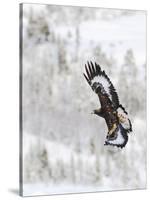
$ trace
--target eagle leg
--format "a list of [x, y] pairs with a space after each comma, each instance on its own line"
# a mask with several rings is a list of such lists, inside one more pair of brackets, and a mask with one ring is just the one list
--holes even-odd
[[115, 131], [117, 127], [116, 123], [115, 122], [110, 130], [109, 129], [108, 136], [111, 136], [114, 131]]

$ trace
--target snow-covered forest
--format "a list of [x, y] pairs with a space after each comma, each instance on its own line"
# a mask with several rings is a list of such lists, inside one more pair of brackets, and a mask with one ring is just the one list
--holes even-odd
[[[28, 195], [103, 191], [146, 188], [146, 15], [144, 11], [135, 11], [108, 9], [75, 7], [70, 7], [30, 4], [23, 4], [23, 11], [23, 104], [23, 194], [28, 197]], [[129, 141], [124, 149], [120, 149], [103, 145], [107, 131], [106, 125], [103, 119], [90, 114], [92, 110], [100, 106], [97, 96], [93, 92], [83, 77], [84, 65], [89, 60], [99, 63], [109, 76], [117, 91], [122, 105], [127, 109], [133, 125], [133, 131], [129, 136]]]

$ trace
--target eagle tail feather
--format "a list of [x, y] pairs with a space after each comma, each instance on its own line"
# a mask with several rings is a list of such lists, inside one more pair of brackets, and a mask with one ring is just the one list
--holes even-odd
[[121, 125], [120, 123], [115, 131], [114, 135], [116, 136], [112, 137], [107, 137], [104, 145], [108, 145], [115, 146], [122, 148], [125, 147], [126, 143], [127, 145], [128, 139], [128, 135], [126, 129], [123, 128], [122, 124]]

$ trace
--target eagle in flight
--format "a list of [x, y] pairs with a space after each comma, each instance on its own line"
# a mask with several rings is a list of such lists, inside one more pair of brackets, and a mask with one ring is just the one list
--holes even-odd
[[87, 65], [85, 65], [85, 69], [86, 73], [83, 74], [88, 83], [91, 87], [93, 91], [97, 94], [100, 102], [101, 107], [100, 108], [93, 111], [93, 114], [95, 114], [105, 119], [108, 129], [108, 131], [104, 145], [110, 145], [119, 147], [124, 148], [128, 141], [128, 133], [132, 131], [132, 125], [130, 119], [128, 118], [128, 114], [124, 107], [119, 103], [119, 99], [116, 91], [112, 83], [109, 78], [106, 74], [105, 71], [102, 71], [100, 66], [96, 63], [94, 64], [91, 62], [87, 62]]

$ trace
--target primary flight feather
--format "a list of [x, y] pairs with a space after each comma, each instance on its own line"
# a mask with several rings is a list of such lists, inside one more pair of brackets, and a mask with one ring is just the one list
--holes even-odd
[[84, 76], [88, 83], [91, 87], [93, 91], [97, 94], [100, 102], [101, 107], [100, 108], [93, 111], [93, 114], [95, 114], [105, 119], [108, 129], [107, 137], [106, 138], [105, 145], [110, 145], [120, 147], [122, 148], [127, 144], [128, 140], [128, 133], [132, 131], [132, 127], [130, 119], [128, 118], [128, 114], [125, 109], [120, 103], [119, 100], [118, 95], [112, 83], [109, 78], [106, 74], [105, 71], [102, 71], [100, 65], [96, 64], [98, 63], [93, 64], [93, 62], [88, 62], [86, 66], [85, 64], [85, 69], [86, 73], [84, 73]]

